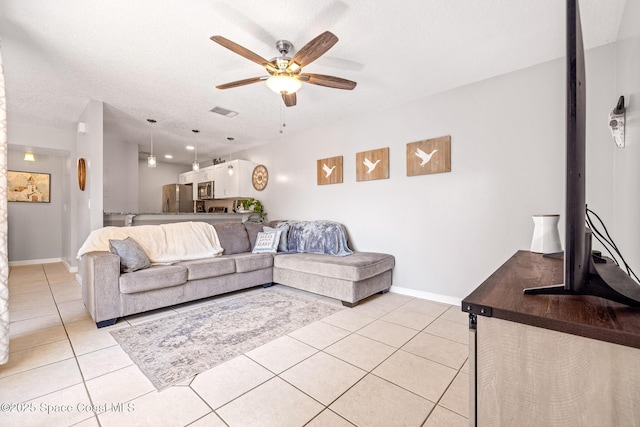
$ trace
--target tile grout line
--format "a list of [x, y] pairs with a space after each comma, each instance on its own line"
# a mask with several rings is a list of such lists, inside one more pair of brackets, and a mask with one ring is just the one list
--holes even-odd
[[[68, 360], [73, 358], [75, 362], [82, 381], [83, 386], [93, 407], [93, 402], [86, 386], [86, 382], [83, 374], [78, 362], [77, 357], [78, 357], [72, 344], [65, 323], [62, 318], [58, 305], [52, 290], [46, 270], [43, 264], [40, 264], [46, 280], [48, 288], [54, 303], [56, 310], [58, 316], [65, 333], [66, 339], [72, 352], [73, 356], [67, 359], [62, 360]], [[30, 401], [44, 397], [78, 385], [81, 383], [77, 383], [57, 390], [55, 390], [33, 398], [28, 401]], [[101, 426], [96, 413], [92, 411], [93, 416], [97, 421], [99, 426]], [[48, 366], [62, 361], [53, 362], [42, 366]], [[83, 422], [93, 417], [89, 417], [79, 422]], [[64, 340], [54, 341], [57, 342]], [[36, 368], [43, 367], [40, 366]]]
[[[59, 316], [68, 341], [79, 373], [82, 380], [82, 384], [90, 403], [92, 408], [96, 406], [95, 405], [92, 397], [89, 391], [86, 383], [86, 379], [79, 363], [78, 359], [78, 355], [74, 346], [70, 338], [69, 333], [67, 329], [67, 325], [63, 318], [59, 308], [58, 303], [53, 292], [46, 270], [43, 264], [43, 268], [47, 282]], [[92, 411], [93, 416], [98, 424], [98, 427], [102, 425], [99, 418], [97, 413], [93, 410]]]
[[[456, 373], [445, 389], [439, 397], [437, 402], [433, 402], [426, 398], [410, 390], [409, 390], [402, 386], [379, 376], [372, 372], [400, 350], [418, 357], [420, 357], [431, 362], [436, 363], [440, 365], [450, 369], [455, 369], [443, 364], [421, 356], [419, 355], [415, 355], [400, 348], [406, 344], [405, 342], [403, 345], [395, 349], [396, 350], [369, 371], [359, 380], [345, 391], [333, 401], [328, 405], [327, 405], [325, 409], [329, 409], [329, 406], [354, 387], [364, 379], [368, 375], [372, 375], [384, 381], [394, 385], [418, 397], [434, 404], [433, 408], [429, 412], [426, 417], [421, 424], [422, 425], [426, 422], [428, 418], [433, 412], [438, 405], [438, 404], [444, 396], [460, 373], [464, 363], [458, 368]], [[349, 336], [355, 334], [359, 336], [373, 340], [382, 344], [389, 345], [383, 342], [367, 337], [363, 336], [357, 333], [359, 331], [374, 322], [370, 322], [346, 336], [335, 342], [336, 343], [345, 339]], [[412, 339], [420, 333], [427, 333], [423, 331], [430, 325], [441, 317], [445, 313], [450, 309], [448, 309], [439, 315], [431, 322], [411, 338]], [[341, 360], [357, 368], [363, 369], [359, 367], [330, 354], [326, 353], [331, 356], [336, 357]], [[374, 319], [374, 321], [381, 319], [379, 317], [378, 319]], [[452, 412], [457, 414], [457, 412], [453, 411]], [[449, 340], [449, 341], [456, 342], [456, 341]], [[441, 320], [447, 320], [446, 318]], [[428, 335], [436, 336], [432, 334]], [[422, 312], [418, 314], [423, 314]], [[407, 329], [412, 329], [411, 327]], [[395, 311], [396, 309], [391, 311]], [[364, 314], [358, 313], [362, 315]], [[334, 343], [330, 345], [334, 345]]]
[[[376, 365], [370, 372], [359, 367], [341, 359], [338, 357], [325, 352], [324, 350], [330, 346], [335, 344], [343, 340], [351, 335], [355, 334], [362, 337], [362, 336], [356, 333], [358, 331], [374, 322], [381, 318], [374, 318], [368, 315], [357, 313], [366, 317], [373, 319], [372, 321], [354, 331], [350, 331], [335, 325], [328, 323], [326, 323], [330, 325], [349, 332], [349, 334], [325, 347], [324, 349], [318, 349], [305, 342], [298, 339], [287, 334], [285, 336], [291, 338], [316, 350], [314, 353], [303, 359], [279, 373], [276, 373], [270, 369], [260, 363], [245, 353], [243, 355], [255, 363], [273, 374], [274, 376], [245, 392], [233, 399], [227, 402], [220, 406], [220, 408], [225, 406], [254, 390], [265, 383], [275, 378], [278, 378], [316, 402], [318, 402], [323, 408], [322, 410], [308, 421], [304, 424], [306, 425], [311, 422], [326, 410], [332, 410], [328, 407], [335, 402], [357, 384], [361, 382], [368, 374], [372, 374], [372, 370], [380, 365]], [[366, 373], [362, 377], [338, 396], [334, 399], [327, 405], [319, 401], [315, 398], [288, 381], [280, 375], [307, 360], [317, 354], [322, 353], [341, 361], [362, 371]], [[333, 411], [331, 411], [341, 418], [352, 424], [349, 420], [336, 413]], [[213, 412], [221, 419], [227, 424], [221, 416], [212, 408]], [[397, 348], [389, 357], [396, 353], [399, 348]], [[380, 364], [389, 358], [387, 356]], [[416, 394], [408, 390], [407, 391], [415, 395]], [[396, 384], [389, 382], [399, 387], [401, 387]], [[202, 399], [200, 395], [193, 391]], [[425, 399], [421, 396], [417, 396], [423, 399]], [[387, 381], [387, 380], [381, 378], [382, 380]], [[372, 340], [378, 342], [380, 341]], [[389, 344], [381, 343], [387, 345]], [[207, 406], [212, 407], [207, 404]], [[322, 321], [323, 319], [318, 320]], [[375, 376], [379, 378], [381, 377]], [[396, 307], [399, 308], [400, 306]]]

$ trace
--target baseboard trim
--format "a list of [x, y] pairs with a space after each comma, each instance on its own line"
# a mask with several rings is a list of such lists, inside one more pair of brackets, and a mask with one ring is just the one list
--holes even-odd
[[31, 260], [13, 261], [9, 261], [9, 266], [23, 266], [27, 265], [46, 264], [50, 263], [63, 262], [62, 258], [52, 258], [48, 259], [41, 259]]
[[444, 295], [402, 287], [392, 285], [389, 292], [394, 292], [400, 294], [411, 296], [419, 298], [461, 307], [462, 299]]
[[9, 261], [9, 267], [16, 266], [23, 266], [30, 265], [45, 264], [61, 262], [65, 267], [69, 273], [78, 273], [78, 267], [73, 267], [66, 261], [61, 258], [51, 258], [49, 259], [26, 260], [18, 261]]
[[62, 262], [69, 273], [78, 273], [78, 267], [76, 266], [71, 266], [67, 261], [63, 260]]

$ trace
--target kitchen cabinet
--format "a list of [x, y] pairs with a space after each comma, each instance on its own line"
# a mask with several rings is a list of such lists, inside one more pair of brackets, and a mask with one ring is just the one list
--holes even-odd
[[194, 200], [198, 199], [197, 188], [197, 179], [198, 173], [191, 171], [186, 172], [178, 174], [178, 184], [186, 184], [191, 186], [192, 198]]
[[178, 176], [178, 184], [192, 184], [194, 181], [194, 177], [195, 173], [192, 171], [187, 171], [189, 172], [180, 173]]
[[252, 197], [254, 193], [251, 181], [253, 170], [257, 164], [250, 161], [238, 159], [215, 165], [214, 176], [215, 185], [214, 190], [214, 198], [218, 199], [231, 198], [245, 198]]
[[197, 182], [199, 183], [202, 182], [207, 182], [214, 181], [215, 179], [215, 166], [213, 165], [200, 169]]

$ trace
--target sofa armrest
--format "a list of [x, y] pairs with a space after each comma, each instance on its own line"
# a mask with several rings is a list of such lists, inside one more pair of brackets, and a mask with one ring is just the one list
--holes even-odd
[[121, 316], [121, 303], [119, 286], [120, 268], [120, 259], [118, 255], [107, 252], [89, 252], [81, 257], [80, 265], [80, 269], [82, 281], [82, 293], [84, 304], [90, 313], [96, 323], [117, 318]]

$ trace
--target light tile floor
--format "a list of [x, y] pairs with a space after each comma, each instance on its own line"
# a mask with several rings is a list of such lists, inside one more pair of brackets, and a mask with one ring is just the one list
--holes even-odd
[[[346, 309], [295, 331], [159, 393], [111, 336], [109, 331], [237, 296], [237, 293], [120, 319], [116, 325], [98, 330], [82, 304], [80, 285], [61, 263], [11, 267], [9, 282], [11, 335], [9, 363], [0, 367], [0, 426], [278, 426], [338, 427], [343, 426], [467, 426], [469, 413], [467, 355], [468, 317], [457, 307], [392, 293], [373, 296], [352, 309]], [[339, 301], [304, 293], [328, 304], [340, 305]], [[303, 292], [279, 285], [283, 291]], [[258, 288], [243, 292], [260, 292]]]

